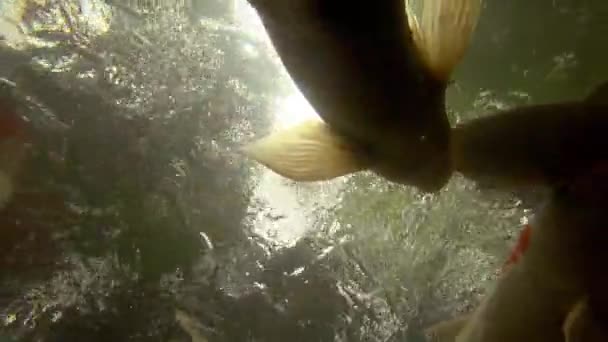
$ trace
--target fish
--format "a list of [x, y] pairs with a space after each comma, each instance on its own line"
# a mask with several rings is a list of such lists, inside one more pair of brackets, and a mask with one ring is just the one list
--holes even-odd
[[[564, 341], [567, 336], [598, 336], [608, 324], [605, 313], [608, 308], [608, 300], [605, 289], [608, 284], [608, 277], [605, 266], [608, 261], [608, 231], [606, 231], [608, 203], [606, 199], [608, 192], [608, 173], [598, 174], [594, 166], [583, 172], [579, 173], [568, 186], [555, 187], [545, 206], [540, 208], [531, 224], [534, 228], [530, 234], [527, 247], [516, 263], [510, 266], [479, 306], [472, 314], [454, 340], [458, 342], [549, 341]], [[584, 178], [597, 186], [593, 189], [576, 187]], [[588, 308], [589, 314], [582, 315], [580, 307], [582, 300]], [[597, 188], [604, 195], [598, 197]], [[578, 316], [578, 325], [570, 323], [576, 321]]]
[[[525, 249], [526, 255], [518, 253], [520, 243], [516, 244], [511, 254], [519, 255], [512, 264], [507, 262], [495, 286], [482, 301], [475, 311], [429, 327], [426, 332], [432, 342], [475, 342], [554, 341], [564, 341], [562, 322], [583, 294], [582, 284], [576, 282], [569, 284], [570, 277], [560, 276], [564, 271], [554, 265], [559, 259], [549, 260], [550, 257], [556, 255], [557, 246], [553, 246], [546, 241], [547, 237], [540, 239], [544, 234], [543, 228], [554, 224], [548, 216], [539, 222], [541, 229], [535, 229], [535, 235], [522, 231], [519, 241], [525, 240], [521, 236], [530, 236], [529, 245]], [[544, 215], [551, 209], [545, 209]], [[560, 241], [561, 248], [565, 242]], [[571, 279], [578, 279], [574, 275]]]
[[[588, 311], [608, 311], [608, 299], [605, 289], [608, 285], [608, 273], [603, 272], [608, 253], [603, 250], [608, 243], [608, 233], [604, 232], [606, 220], [603, 216], [608, 207], [608, 141], [603, 137], [608, 128], [608, 82], [602, 82], [583, 100], [514, 107], [462, 123], [452, 129], [451, 150], [454, 171], [472, 180], [499, 188], [544, 187], [549, 190], [549, 206], [541, 210], [541, 218], [533, 238], [531, 225], [525, 227], [503, 268], [502, 275], [495, 288], [473, 313], [431, 326], [427, 331], [437, 341], [477, 342], [484, 341], [561, 341], [565, 338], [571, 340], [606, 340], [602, 328], [605, 324], [590, 321]], [[512, 303], [527, 303], [518, 306]]]
[[[25, 157], [26, 151], [27, 136], [25, 132], [26, 122], [17, 112], [15, 100], [0, 91], [0, 210], [6, 206], [10, 201], [15, 191], [15, 181]], [[3, 84], [2, 87], [7, 88]]]
[[[429, 340], [433, 342], [453, 342], [458, 334], [463, 330], [471, 317], [472, 313], [465, 313], [454, 318], [437, 323], [426, 329], [425, 333]], [[501, 274], [508, 272], [509, 268], [513, 265], [517, 263], [528, 248], [532, 230], [532, 226], [530, 224], [526, 224], [521, 231], [517, 240], [503, 266], [502, 265]]]
[[451, 142], [453, 167], [454, 171], [471, 180], [491, 184], [498, 189], [528, 188], [537, 187], [547, 189], [552, 189], [572, 183], [577, 177], [602, 161], [608, 160], [608, 140], [604, 137], [608, 130], [608, 81], [598, 85], [585, 99], [522, 106], [491, 113], [485, 116], [462, 123], [453, 128]]
[[393, 182], [413, 186], [425, 192], [439, 191], [452, 175], [450, 155], [450, 126], [445, 107], [445, 93], [454, 70], [464, 57], [473, 36], [481, 10], [482, 0], [424, 0], [418, 20], [411, 2], [404, 0], [389, 0], [373, 2], [314, 0], [248, 0], [258, 14], [274, 48], [295, 85], [318, 114], [320, 119], [312, 119], [266, 136], [242, 147], [244, 155], [280, 175], [294, 181], [307, 182], [323, 181], [367, 170]]
[[599, 162], [587, 170], [578, 174], [568, 185], [554, 188], [544, 206], [539, 209], [532, 223], [524, 226], [503, 267], [497, 283], [475, 311], [431, 326], [425, 331], [432, 341], [478, 342], [525, 341], [608, 341], [607, 324], [605, 313], [608, 308], [608, 299], [605, 294], [608, 283], [608, 275], [604, 267], [608, 259], [608, 252], [605, 247], [608, 243], [605, 213], [608, 209], [608, 162]]

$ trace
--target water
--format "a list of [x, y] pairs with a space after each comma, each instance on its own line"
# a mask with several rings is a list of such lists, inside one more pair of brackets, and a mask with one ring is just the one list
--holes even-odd
[[[419, 341], [427, 325], [473, 308], [492, 281], [523, 221], [532, 213], [517, 195], [482, 190], [458, 176], [437, 196], [424, 196], [411, 189], [394, 186], [366, 173], [318, 184], [294, 184], [240, 157], [237, 147], [257, 137], [316, 115], [285, 72], [253, 10], [242, 0], [226, 6], [219, 2], [112, 2], [84, 1], [58, 1], [2, 2], [0, 28], [6, 41], [0, 46], [0, 76], [17, 85], [20, 114], [27, 118], [32, 141], [11, 202], [0, 213], [0, 329], [3, 338], [27, 341], [283, 341]], [[525, 2], [488, 1], [476, 39], [448, 94], [454, 121], [481, 115], [484, 109], [581, 95], [607, 71], [598, 52], [588, 52], [605, 27], [598, 19], [606, 8], [601, 2], [581, 6], [567, 1], [543, 1], [529, 25], [513, 24], [527, 9]], [[541, 22], [563, 33], [558, 40], [569, 46], [533, 39]]]

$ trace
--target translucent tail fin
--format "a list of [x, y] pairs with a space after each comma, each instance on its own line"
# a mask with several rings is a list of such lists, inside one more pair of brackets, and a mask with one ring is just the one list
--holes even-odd
[[295, 181], [315, 181], [328, 180], [359, 171], [363, 169], [362, 163], [358, 159], [356, 154], [348, 147], [348, 143], [333, 132], [330, 127], [321, 121], [313, 119], [273, 134], [244, 147], [243, 151], [246, 155], [282, 176]]
[[478, 21], [482, 0], [417, 0], [423, 1], [420, 21], [417, 19], [409, 0], [405, 0], [408, 14], [408, 18], [414, 41], [423, 60], [429, 68], [431, 73], [439, 80], [447, 82], [453, 70], [461, 60], [467, 48]]

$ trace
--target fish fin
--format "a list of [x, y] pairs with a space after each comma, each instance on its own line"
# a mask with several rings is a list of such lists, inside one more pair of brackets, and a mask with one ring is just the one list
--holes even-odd
[[595, 87], [591, 93], [587, 96], [586, 101], [587, 102], [597, 104], [601, 104], [608, 105], [608, 81], [602, 83]]
[[416, 46], [422, 59], [434, 77], [441, 81], [448, 82], [453, 70], [462, 59], [469, 45], [471, 38], [476, 27], [481, 9], [481, 0], [423, 0], [422, 11], [419, 23], [408, 0], [406, 0], [406, 7], [410, 29]]
[[248, 156], [280, 175], [295, 181], [316, 181], [327, 180], [359, 171], [364, 168], [349, 145], [326, 124], [318, 120], [310, 120], [271, 135], [244, 147], [243, 152]]
[[562, 328], [566, 342], [588, 341], [591, 342], [591, 340], [595, 341], [597, 340], [589, 337], [592, 337], [588, 334], [593, 331], [592, 319], [590, 315], [588, 303], [588, 299], [585, 297], [577, 302], [567, 316], [562, 326]]
[[470, 314], [465, 314], [452, 319], [435, 324], [425, 330], [425, 332], [429, 339], [429, 341], [438, 342], [446, 342], [448, 341], [453, 342], [468, 322], [469, 322]]
[[603, 342], [608, 340], [608, 331], [605, 325], [594, 317], [589, 302], [589, 298], [584, 297], [575, 304], [568, 314], [562, 326], [563, 334], [564, 332], [565, 342], [577, 342], [581, 341], [588, 342]]
[[576, 324], [580, 322], [580, 319], [585, 312], [587, 307], [586, 299], [582, 299], [577, 302], [572, 309], [568, 314], [562, 326], [562, 329], [567, 342], [571, 342], [574, 338], [573, 336], [576, 329]]

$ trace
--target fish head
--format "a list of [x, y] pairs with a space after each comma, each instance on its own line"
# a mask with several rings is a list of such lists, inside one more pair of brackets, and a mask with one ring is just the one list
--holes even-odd
[[433, 155], [432, 160], [426, 159], [421, 161], [415, 165], [412, 165], [407, 162], [400, 163], [390, 159], [381, 161], [372, 168], [374, 172], [392, 182], [403, 184], [408, 186], [412, 186], [423, 192], [434, 193], [442, 189], [452, 176], [452, 170], [449, 157], [446, 153], [439, 151]]
[[451, 177], [453, 170], [450, 149], [450, 139], [451, 135], [449, 122], [444, 110], [443, 101], [433, 101], [434, 106], [422, 110], [430, 111], [427, 117], [434, 119], [425, 123], [421, 126], [412, 125], [412, 121], [395, 122], [392, 126], [387, 124], [383, 134], [378, 136], [374, 143], [375, 149], [370, 152], [371, 156], [374, 160], [372, 170], [391, 181], [415, 187], [424, 192], [435, 192], [440, 190], [448, 181]]

